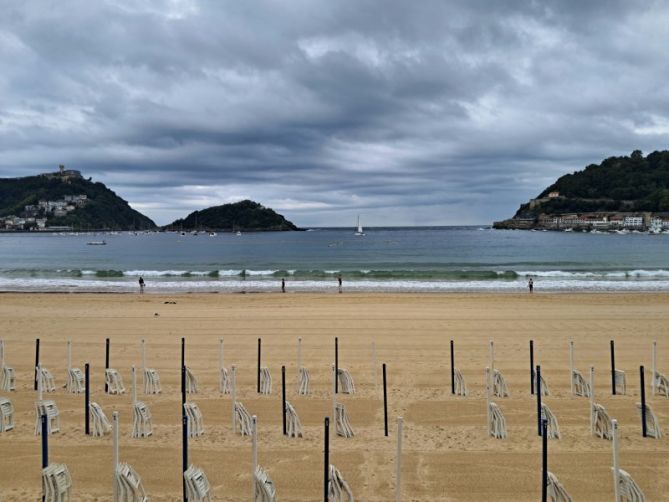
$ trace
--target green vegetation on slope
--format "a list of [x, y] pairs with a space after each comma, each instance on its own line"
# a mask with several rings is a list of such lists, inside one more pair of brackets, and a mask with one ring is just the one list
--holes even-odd
[[193, 212], [183, 219], [179, 219], [170, 224], [167, 228], [179, 230], [209, 229], [222, 230], [269, 230], [274, 231], [299, 230], [295, 225], [271, 209], [251, 200], [245, 200], [240, 202], [211, 207], [200, 211]]
[[541, 212], [552, 213], [602, 211], [669, 211], [669, 151], [656, 151], [644, 157], [641, 151], [636, 150], [629, 156], [611, 157], [598, 164], [588, 165], [584, 170], [563, 176], [541, 193], [538, 198], [546, 197], [550, 192], [557, 191], [563, 198], [548, 201], [541, 205]]
[[40, 200], [53, 201], [60, 200], [67, 195], [87, 195], [88, 200], [84, 207], [78, 208], [64, 216], [56, 218], [51, 214], [48, 218], [48, 226], [67, 225], [77, 229], [104, 229], [127, 230], [154, 229], [156, 225], [152, 220], [130, 207], [128, 203], [101, 183], [79, 178], [69, 179], [66, 183], [57, 177], [32, 176], [30, 177], [0, 179], [0, 216], [21, 215], [26, 205], [37, 205]]

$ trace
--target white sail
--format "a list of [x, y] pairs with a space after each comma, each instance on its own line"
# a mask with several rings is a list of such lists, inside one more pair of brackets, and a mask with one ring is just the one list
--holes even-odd
[[357, 226], [357, 230], [355, 234], [356, 235], [364, 235], [363, 229], [360, 223], [360, 217], [358, 214]]

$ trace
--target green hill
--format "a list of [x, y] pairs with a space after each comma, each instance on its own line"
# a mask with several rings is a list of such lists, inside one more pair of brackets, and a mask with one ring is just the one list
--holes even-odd
[[[152, 220], [130, 207], [128, 203], [109, 189], [102, 183], [84, 179], [78, 171], [62, 171], [29, 177], [0, 179], [0, 217], [15, 216], [19, 217], [46, 218], [46, 226], [59, 226], [66, 225], [78, 230], [95, 229], [130, 230], [152, 229], [157, 227]], [[78, 204], [66, 203], [72, 209], [59, 211], [44, 208], [44, 203], [62, 203], [73, 196], [87, 196]]]
[[271, 209], [251, 200], [245, 200], [240, 202], [211, 207], [200, 211], [193, 212], [183, 219], [178, 219], [165, 228], [174, 230], [195, 230], [199, 229], [220, 230], [273, 231], [299, 230], [298, 227]]
[[521, 205], [512, 219], [494, 223], [499, 228], [515, 228], [522, 219], [523, 226], [533, 226], [532, 220], [543, 214], [587, 213], [602, 212], [660, 212], [669, 211], [669, 151], [656, 151], [644, 157], [641, 151], [635, 150], [630, 156], [612, 157], [606, 159], [599, 164], [591, 164], [584, 169], [561, 177], [541, 192], [537, 198]]

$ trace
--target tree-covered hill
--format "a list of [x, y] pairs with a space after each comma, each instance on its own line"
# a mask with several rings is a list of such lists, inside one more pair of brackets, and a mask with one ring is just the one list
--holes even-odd
[[96, 229], [129, 230], [152, 229], [157, 227], [152, 220], [130, 207], [128, 203], [100, 182], [93, 182], [78, 176], [63, 177], [57, 173], [47, 173], [49, 174], [19, 178], [8, 178], [0, 179], [0, 216], [20, 216], [25, 214], [25, 206], [36, 206], [41, 201], [60, 201], [66, 196], [87, 195], [86, 203], [62, 216], [55, 216], [53, 212], [45, 214], [48, 226], [67, 225], [79, 230]]
[[555, 213], [609, 211], [669, 211], [669, 151], [656, 151], [644, 157], [641, 151], [636, 150], [629, 156], [611, 157], [598, 164], [589, 165], [583, 170], [562, 176], [539, 195], [538, 199], [547, 198], [549, 193], [558, 191], [560, 197], [544, 201], [530, 210], [530, 203], [522, 205], [517, 215], [530, 213]]
[[299, 230], [298, 227], [271, 209], [251, 200], [246, 200], [235, 203], [220, 205], [193, 212], [183, 219], [178, 219], [166, 228], [178, 230], [194, 230], [199, 229], [222, 230], [276, 231]]

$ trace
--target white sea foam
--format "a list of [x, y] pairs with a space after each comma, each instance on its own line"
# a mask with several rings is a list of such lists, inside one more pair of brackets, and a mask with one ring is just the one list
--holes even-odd
[[[442, 292], [464, 292], [468, 291], [501, 292], [526, 291], [526, 282], [522, 279], [511, 281], [427, 281], [405, 280], [347, 280], [344, 285], [344, 291]], [[41, 291], [132, 292], [138, 289], [134, 281], [113, 279], [102, 280], [65, 278], [12, 278], [0, 277], [0, 291]], [[546, 279], [535, 282], [535, 291], [587, 291], [591, 292], [622, 291], [669, 291], [669, 280], [641, 280], [625, 281], [562, 279]], [[280, 290], [277, 282], [264, 280], [232, 280], [202, 281], [165, 280], [148, 282], [146, 292], [192, 291], [209, 292], [217, 291], [226, 292], [252, 291], [267, 292]], [[337, 288], [330, 281], [308, 280], [292, 280], [287, 283], [288, 291], [333, 291]]]

